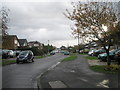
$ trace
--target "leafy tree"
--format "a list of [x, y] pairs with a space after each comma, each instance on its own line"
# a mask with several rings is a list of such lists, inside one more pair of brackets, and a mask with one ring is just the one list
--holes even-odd
[[[111, 61], [109, 55], [110, 46], [112, 45], [113, 41], [113, 37], [111, 35], [111, 31], [110, 27], [113, 26], [114, 22], [118, 21], [117, 20], [117, 14], [118, 14], [115, 8], [115, 4], [117, 3], [107, 2], [80, 2], [76, 3], [72, 3], [73, 7], [73, 11], [71, 12], [70, 13], [68, 9], [66, 9], [66, 13], [64, 15], [69, 19], [73, 21], [74, 21], [74, 28], [72, 28], [73, 30], [73, 34], [76, 36], [78, 36], [79, 33], [79, 38], [80, 38], [85, 41], [89, 42], [90, 41], [94, 41], [98, 40], [100, 43], [104, 48], [107, 54], [107, 64], [110, 65], [111, 63]], [[105, 31], [104, 27], [108, 27], [107, 28]]]
[[9, 17], [8, 13], [10, 10], [4, 7], [2, 7], [0, 11], [0, 28], [2, 32], [2, 34], [3, 36], [8, 34], [7, 30], [8, 28]]

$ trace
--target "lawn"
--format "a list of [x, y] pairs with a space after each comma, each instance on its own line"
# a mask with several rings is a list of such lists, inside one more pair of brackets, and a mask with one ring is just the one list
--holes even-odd
[[[118, 74], [119, 71], [120, 73], [120, 66], [114, 65], [109, 66], [105, 65], [100, 65], [102, 66], [98, 65], [93, 65], [95, 66], [90, 66], [90, 69], [96, 72], [104, 73], [111, 74]], [[109, 68], [109, 69], [108, 70], [108, 68]]]
[[76, 59], [77, 59], [77, 55], [72, 55], [62, 60], [63, 61], [72, 61]]
[[2, 62], [2, 66], [3, 66], [16, 63], [16, 60], [9, 60], [5, 59], [7, 60], [3, 59]]
[[86, 59], [93, 60], [98, 60], [98, 58], [94, 56], [86, 56]]

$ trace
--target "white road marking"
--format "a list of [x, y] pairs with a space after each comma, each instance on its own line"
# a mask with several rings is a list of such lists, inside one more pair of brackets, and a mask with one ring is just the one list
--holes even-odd
[[108, 88], [110, 87], [106, 85], [109, 83], [109, 80], [104, 80], [97, 85], [98, 86], [102, 86], [106, 88]]
[[57, 65], [61, 63], [62, 62], [57, 62], [57, 63], [50, 67], [48, 70], [50, 70], [57, 66]]
[[67, 88], [67, 87], [63, 82], [59, 81], [53, 81], [49, 82], [49, 85], [53, 88]]
[[81, 78], [82, 81], [86, 82], [89, 81], [83, 78]]

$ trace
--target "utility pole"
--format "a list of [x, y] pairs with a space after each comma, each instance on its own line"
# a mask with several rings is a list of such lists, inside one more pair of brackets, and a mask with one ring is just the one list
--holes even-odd
[[49, 39], [48, 41], [48, 55], [49, 53]]

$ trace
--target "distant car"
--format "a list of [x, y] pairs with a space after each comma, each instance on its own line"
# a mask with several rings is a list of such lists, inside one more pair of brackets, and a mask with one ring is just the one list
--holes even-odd
[[[105, 53], [101, 54], [99, 54], [98, 56], [98, 60], [99, 59], [102, 61], [107, 61], [107, 54]], [[110, 59], [113, 60], [114, 60], [115, 52], [119, 51], [120, 49], [113, 49], [115, 50], [111, 50], [109, 53]]]
[[64, 55], [70, 55], [70, 52], [66, 51], [65, 50]]
[[21, 51], [19, 55], [17, 56], [16, 63], [19, 64], [19, 62], [23, 62], [22, 63], [31, 61], [34, 62], [33, 58], [34, 60], [34, 57], [33, 52], [29, 50], [30, 51]]
[[51, 51], [53, 52], [50, 52], [50, 55], [55, 55], [55, 52]]
[[96, 49], [93, 49], [89, 51], [88, 54], [88, 55], [93, 56], [93, 54], [95, 50]]
[[82, 53], [80, 54], [84, 53], [84, 50], [80, 50], [79, 53]]
[[97, 51], [96, 49], [93, 53], [93, 56], [98, 56], [100, 54], [105, 53], [105, 50], [99, 49]]
[[84, 53], [88, 53], [89, 51], [90, 50], [86, 48], [85, 50], [84, 48]]
[[120, 64], [120, 50], [116, 52], [114, 58], [117, 63], [118, 61], [119, 66]]

